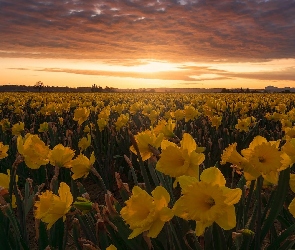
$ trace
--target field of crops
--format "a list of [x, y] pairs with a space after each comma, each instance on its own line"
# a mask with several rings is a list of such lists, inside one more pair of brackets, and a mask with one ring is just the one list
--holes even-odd
[[295, 94], [204, 94], [114, 93], [110, 94], [20, 93], [0, 93], [0, 249], [109, 249], [133, 250], [208, 249], [291, 249], [295, 242], [295, 172]]

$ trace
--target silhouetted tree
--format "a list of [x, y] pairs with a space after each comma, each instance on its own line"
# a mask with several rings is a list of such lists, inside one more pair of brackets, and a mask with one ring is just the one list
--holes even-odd
[[39, 81], [35, 83], [34, 87], [37, 88], [40, 93], [43, 87], [44, 87], [44, 83], [41, 81]]

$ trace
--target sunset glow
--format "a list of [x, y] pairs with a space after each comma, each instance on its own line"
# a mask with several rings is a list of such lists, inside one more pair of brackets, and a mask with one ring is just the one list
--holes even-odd
[[90, 86], [94, 84], [119, 88], [167, 87], [186, 88], [210, 88], [214, 87], [237, 88], [243, 87], [260, 88], [270, 85], [281, 87], [295, 87], [295, 52], [294, 47], [295, 35], [295, 1], [281, 0], [244, 2], [227, 0], [211, 5], [201, 1], [163, 1], [159, 0], [139, 1], [130, 0], [126, 1], [70, 1], [63, 2], [51, 0], [45, 2], [34, 0], [28, 3], [18, 0], [12, 1], [0, 0], [0, 13], [2, 17], [0, 21], [0, 76], [0, 85], [10, 84], [33, 85], [40, 80], [50, 86]]

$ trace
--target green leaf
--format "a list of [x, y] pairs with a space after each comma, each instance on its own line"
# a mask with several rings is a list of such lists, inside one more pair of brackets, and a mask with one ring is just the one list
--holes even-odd
[[275, 196], [269, 210], [269, 213], [264, 222], [261, 231], [261, 242], [264, 239], [275, 220], [279, 214], [283, 207], [284, 203], [289, 187], [290, 172], [290, 168], [288, 168], [280, 172], [280, 174], [277, 188], [275, 191]]
[[41, 250], [45, 249], [48, 245], [49, 244], [47, 232], [46, 225], [44, 222], [40, 221], [39, 226], [39, 234], [38, 245], [40, 250]]
[[280, 234], [269, 246], [267, 249], [268, 250], [275, 250], [279, 249], [280, 245], [291, 235], [292, 235], [293, 232], [295, 232], [295, 224], [294, 224]]

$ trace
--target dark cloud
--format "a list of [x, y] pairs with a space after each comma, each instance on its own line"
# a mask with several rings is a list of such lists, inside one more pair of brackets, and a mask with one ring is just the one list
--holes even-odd
[[139, 58], [172, 61], [201, 61], [225, 58], [232, 61], [268, 60], [276, 58], [295, 58], [295, 0], [246, 1], [230, 0], [217, 1], [169, 0], [110, 0], [106, 1], [58, 0], [0, 0], [0, 49], [0, 57], [18, 57], [22, 56], [36, 58], [80, 58], [124, 61], [125, 59], [134, 60]]

